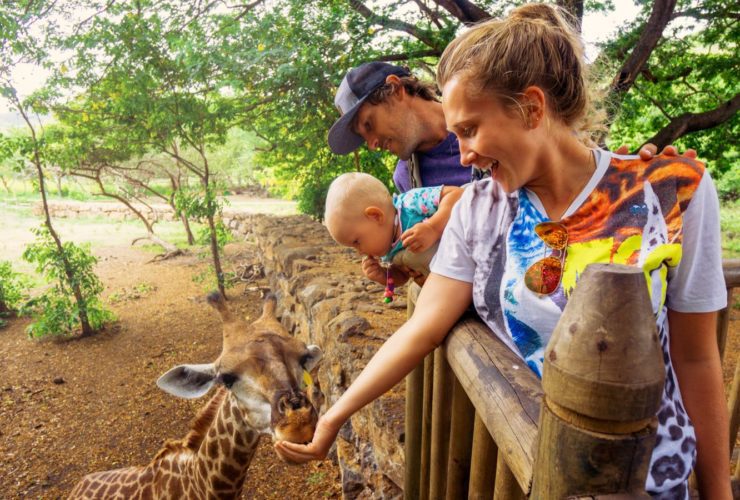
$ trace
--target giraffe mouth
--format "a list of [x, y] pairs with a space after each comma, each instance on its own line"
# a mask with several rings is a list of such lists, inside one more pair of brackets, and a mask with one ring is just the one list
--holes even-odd
[[273, 407], [272, 414], [273, 439], [303, 444], [311, 441], [318, 419], [318, 412], [304, 392], [297, 391], [282, 395]]

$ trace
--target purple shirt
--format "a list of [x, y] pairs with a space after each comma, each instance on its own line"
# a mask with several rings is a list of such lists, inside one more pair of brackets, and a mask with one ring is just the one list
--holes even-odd
[[[471, 167], [461, 167], [459, 145], [455, 135], [451, 132], [446, 139], [429, 151], [419, 154], [421, 179], [423, 187], [443, 185], [460, 186], [471, 181]], [[407, 161], [399, 159], [393, 177], [394, 182], [401, 193], [412, 189], [407, 167]]]

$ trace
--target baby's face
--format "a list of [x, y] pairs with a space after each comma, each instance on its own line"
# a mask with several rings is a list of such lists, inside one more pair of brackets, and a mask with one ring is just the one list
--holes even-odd
[[361, 254], [373, 257], [381, 257], [385, 255], [390, 251], [393, 240], [393, 221], [386, 218], [382, 221], [375, 220], [364, 216], [358, 219], [346, 220], [334, 225], [339, 227], [329, 227], [330, 232], [334, 239], [341, 245], [354, 248]]

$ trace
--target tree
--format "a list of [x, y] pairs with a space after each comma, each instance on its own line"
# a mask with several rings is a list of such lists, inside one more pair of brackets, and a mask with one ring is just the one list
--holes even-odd
[[[228, 129], [234, 126], [239, 105], [236, 99], [223, 90], [229, 85], [223, 78], [219, 63], [223, 58], [219, 51], [220, 45], [212, 42], [212, 34], [207, 17], [192, 23], [191, 16], [198, 15], [197, 7], [183, 6], [181, 2], [154, 2], [142, 0], [131, 4], [109, 4], [104, 15], [98, 15], [84, 31], [68, 39], [68, 44], [78, 52], [68, 71], [74, 75], [66, 79], [69, 84], [81, 85], [85, 87], [84, 108], [76, 108], [72, 113], [60, 106], [56, 110], [67, 115], [66, 119], [72, 122], [75, 112], [78, 120], [107, 123], [115, 129], [118, 140], [133, 144], [138, 150], [163, 154], [198, 178], [201, 188], [179, 199], [188, 202], [178, 210], [185, 215], [203, 219], [209, 228], [211, 253], [218, 288], [224, 294], [224, 279], [219, 256], [218, 220], [220, 208], [207, 152], [209, 145], [224, 143]], [[193, 160], [182, 153], [185, 147], [197, 153]]]
[[47, 200], [45, 169], [47, 165], [44, 153], [44, 139], [33, 122], [32, 113], [44, 110], [36, 96], [25, 99], [19, 95], [13, 80], [13, 68], [20, 63], [29, 62], [44, 64], [49, 40], [55, 37], [55, 27], [49, 16], [52, 7], [63, 8], [72, 4], [52, 4], [48, 6], [40, 2], [9, 1], [0, 6], [0, 24], [3, 28], [0, 40], [0, 92], [21, 116], [29, 131], [29, 136], [19, 137], [12, 141], [5, 140], [4, 148], [22, 156], [35, 168], [44, 216], [44, 227], [36, 233], [40, 241], [27, 249], [25, 255], [29, 260], [37, 263], [39, 271], [45, 271], [56, 284], [52, 291], [42, 296], [42, 301], [47, 306], [40, 309], [31, 328], [39, 334], [56, 333], [66, 334], [79, 325], [83, 337], [91, 335], [111, 317], [99, 304], [98, 297], [102, 289], [97, 278], [91, 270], [95, 260], [88, 252], [70, 243], [63, 243], [53, 226]]

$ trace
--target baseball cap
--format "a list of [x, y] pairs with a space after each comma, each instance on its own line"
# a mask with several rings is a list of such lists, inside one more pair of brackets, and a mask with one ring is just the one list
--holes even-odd
[[334, 102], [342, 115], [332, 126], [328, 135], [328, 140], [331, 150], [337, 154], [347, 154], [355, 150], [364, 142], [363, 138], [351, 130], [351, 125], [357, 112], [370, 93], [385, 84], [387, 75], [395, 75], [402, 77], [411, 75], [407, 69], [383, 62], [369, 62], [352, 69], [346, 74], [337, 91]]

